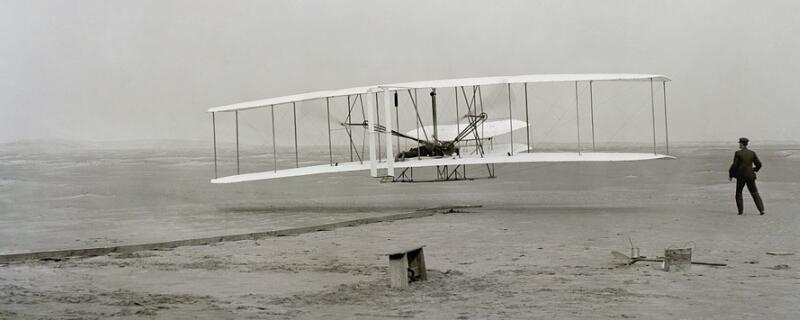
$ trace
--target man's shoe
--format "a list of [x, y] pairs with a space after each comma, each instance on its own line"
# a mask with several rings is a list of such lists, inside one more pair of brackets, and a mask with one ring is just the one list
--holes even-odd
[[738, 215], [743, 215], [743, 212], [739, 212]]
[[761, 210], [760, 215], [764, 215], [765, 213], [766, 212], [762, 211]]

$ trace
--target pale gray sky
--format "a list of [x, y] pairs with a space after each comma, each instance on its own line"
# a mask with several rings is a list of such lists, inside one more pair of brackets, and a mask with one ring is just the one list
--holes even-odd
[[153, 139], [210, 140], [210, 121], [206, 108], [243, 101], [310, 91], [381, 83], [446, 78], [539, 73], [652, 73], [669, 75], [674, 81], [668, 85], [671, 139], [678, 141], [721, 141], [746, 135], [755, 140], [800, 140], [797, 109], [800, 39], [799, 1], [286, 1], [0, 1], [0, 142], [28, 139], [120, 140]]

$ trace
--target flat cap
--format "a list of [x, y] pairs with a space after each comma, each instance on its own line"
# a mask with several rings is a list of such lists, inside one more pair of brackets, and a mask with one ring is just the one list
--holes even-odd
[[745, 137], [740, 137], [738, 141], [740, 143], [747, 144], [749, 143], [749, 139]]

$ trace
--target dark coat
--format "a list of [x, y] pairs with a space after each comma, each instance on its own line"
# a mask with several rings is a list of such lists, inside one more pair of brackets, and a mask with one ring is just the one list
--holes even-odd
[[756, 153], [748, 149], [744, 148], [735, 152], [733, 162], [729, 170], [729, 178], [755, 179], [756, 176], [755, 172], [759, 171], [762, 165]]

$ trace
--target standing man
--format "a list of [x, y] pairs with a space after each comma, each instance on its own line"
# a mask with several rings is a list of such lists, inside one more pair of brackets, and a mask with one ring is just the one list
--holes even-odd
[[735, 198], [739, 215], [743, 215], [743, 203], [742, 192], [745, 184], [752, 196], [757, 208], [762, 216], [765, 214], [764, 207], [756, 185], [756, 176], [755, 172], [759, 171], [762, 165], [755, 152], [752, 151], [747, 148], [749, 141], [746, 137], [739, 138], [739, 146], [740, 150], [736, 151], [734, 157], [733, 162], [729, 170], [729, 182], [735, 177], [737, 181]]

